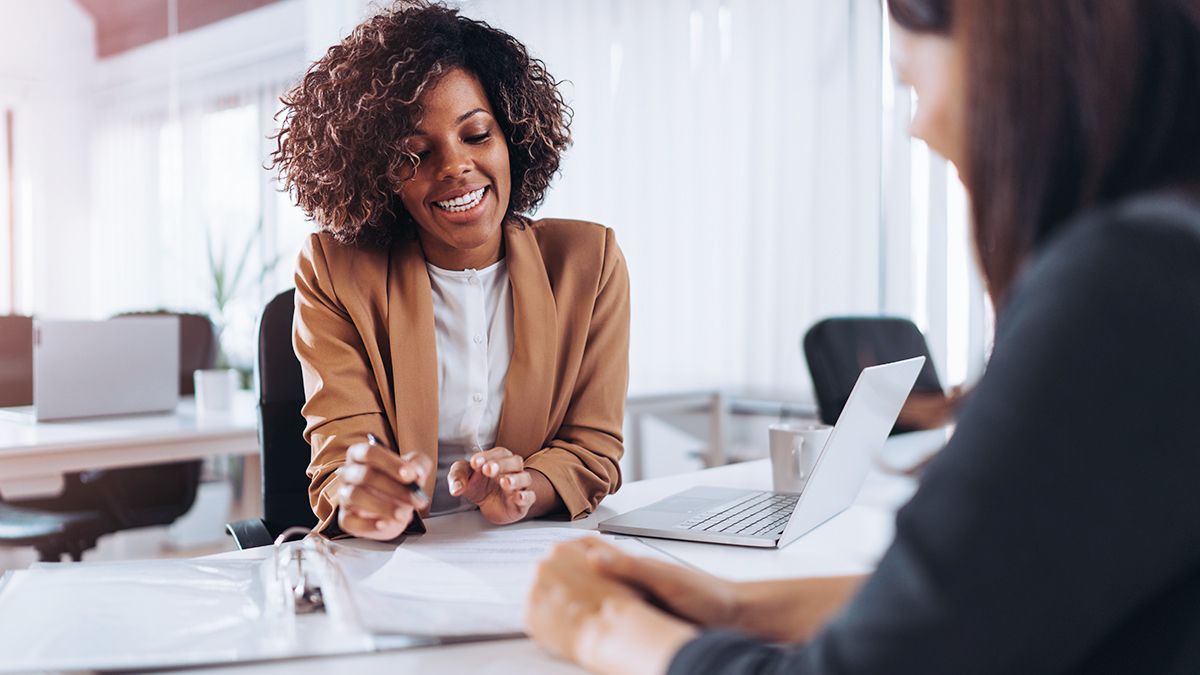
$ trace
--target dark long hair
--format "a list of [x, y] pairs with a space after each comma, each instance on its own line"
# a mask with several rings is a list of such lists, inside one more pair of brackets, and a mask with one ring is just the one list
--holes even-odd
[[1029, 253], [1072, 214], [1140, 192], [1196, 184], [1200, 179], [1200, 0], [889, 0], [889, 11], [898, 25], [912, 31], [951, 34], [963, 41], [967, 76], [966, 157], [962, 175], [972, 198], [974, 240], [990, 294], [999, 307]]

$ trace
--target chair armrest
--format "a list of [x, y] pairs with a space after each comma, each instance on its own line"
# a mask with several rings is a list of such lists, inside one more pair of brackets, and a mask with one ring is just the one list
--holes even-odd
[[262, 519], [247, 519], [226, 524], [226, 530], [234, 539], [239, 550], [253, 548], [273, 544], [274, 538]]

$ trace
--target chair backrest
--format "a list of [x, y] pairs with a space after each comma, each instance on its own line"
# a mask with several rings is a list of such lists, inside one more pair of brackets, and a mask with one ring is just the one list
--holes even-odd
[[259, 390], [259, 436], [262, 458], [264, 522], [273, 536], [292, 526], [313, 527], [317, 521], [308, 500], [309, 480], [306, 473], [310, 458], [310, 447], [303, 437], [305, 422], [301, 412], [305, 399], [301, 368], [292, 346], [292, 329], [294, 310], [294, 290], [287, 290], [276, 296], [265, 307], [260, 324], [258, 358]]
[[33, 320], [31, 316], [13, 315], [0, 316], [0, 407], [31, 405], [33, 400]]
[[[822, 422], [835, 424], [863, 368], [919, 356], [927, 357], [912, 393], [943, 392], [925, 338], [913, 322], [904, 318], [882, 317], [831, 317], [818, 322], [809, 329], [803, 338], [803, 349], [812, 379]], [[910, 430], [898, 424], [892, 433]]]

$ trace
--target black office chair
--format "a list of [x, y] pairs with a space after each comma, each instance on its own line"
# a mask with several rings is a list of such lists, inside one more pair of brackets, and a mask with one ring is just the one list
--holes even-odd
[[301, 412], [305, 397], [300, 364], [292, 347], [292, 324], [294, 312], [294, 290], [286, 290], [272, 299], [265, 308], [260, 323], [258, 353], [259, 396], [258, 413], [262, 476], [264, 517], [228, 523], [227, 528], [240, 549], [271, 544], [280, 533], [292, 526], [313, 527], [318, 523], [308, 500], [309, 480], [306, 473], [310, 458], [310, 447], [303, 437], [305, 422]]
[[[202, 471], [201, 459], [181, 462], [90, 471], [65, 475], [61, 494], [48, 498], [9, 501], [0, 513], [0, 544], [35, 546], [43, 560], [58, 560], [64, 552], [77, 559], [80, 553], [94, 546], [99, 536], [118, 531], [171, 523], [190, 510], [195, 501]], [[118, 316], [176, 315], [180, 321], [180, 394], [189, 395], [194, 392], [193, 373], [196, 369], [212, 368], [216, 361], [217, 343], [215, 328], [207, 316], [158, 311]]]
[[[902, 318], [878, 317], [832, 317], [818, 322], [807, 331], [803, 339], [803, 349], [812, 379], [822, 423], [835, 424], [863, 368], [923, 355], [927, 359], [913, 388], [913, 393], [944, 393], [924, 336], [912, 321]], [[891, 432], [896, 433], [915, 430], [898, 423]]]

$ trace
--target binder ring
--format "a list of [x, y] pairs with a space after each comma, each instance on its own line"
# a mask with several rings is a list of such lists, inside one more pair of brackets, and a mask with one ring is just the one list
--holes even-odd
[[[317, 555], [323, 557], [328, 554], [324, 540], [319, 537], [309, 537], [310, 529], [302, 527], [290, 527], [282, 532], [275, 540], [273, 546], [273, 557], [276, 573], [276, 577], [283, 586], [284, 596], [294, 614], [307, 614], [325, 611], [326, 607], [321, 585], [317, 579], [318, 573], [312, 569], [311, 559], [306, 566], [305, 548], [315, 548]], [[282, 555], [283, 545], [296, 535], [304, 536], [303, 544], [291, 548], [286, 557]]]

